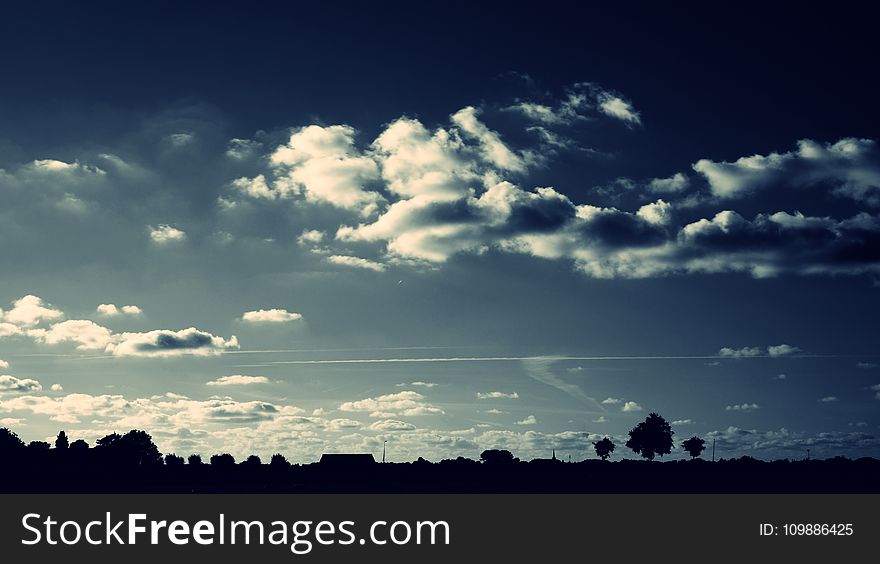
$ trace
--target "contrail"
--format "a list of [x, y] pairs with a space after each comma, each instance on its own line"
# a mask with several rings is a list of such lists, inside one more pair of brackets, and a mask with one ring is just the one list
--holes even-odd
[[500, 356], [480, 357], [421, 357], [399, 358], [369, 358], [347, 359], [311, 359], [276, 361], [268, 361], [264, 363], [245, 365], [234, 365], [240, 367], [285, 365], [358, 364], [422, 363], [463, 362], [504, 362], [527, 361], [600, 361], [651, 360], [748, 360], [764, 358], [837, 358], [841, 355], [821, 355], [817, 354], [809, 355], [801, 354], [799, 355], [787, 355], [783, 357], [772, 357], [768, 355], [764, 355], [734, 359], [727, 356], [715, 355], [653, 355], [631, 356]]

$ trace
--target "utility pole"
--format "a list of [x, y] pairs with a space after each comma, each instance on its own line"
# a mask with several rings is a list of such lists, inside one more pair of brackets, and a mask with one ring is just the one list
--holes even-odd
[[715, 462], [715, 444], [716, 440], [717, 439], [713, 438], [712, 455], [712, 462]]
[[382, 461], [383, 465], [385, 463], [386, 455], [386, 448], [387, 440], [384, 440], [383, 443], [383, 450]]

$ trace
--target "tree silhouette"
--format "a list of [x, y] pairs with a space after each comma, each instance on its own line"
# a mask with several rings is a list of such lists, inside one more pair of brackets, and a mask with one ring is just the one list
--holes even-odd
[[202, 465], [203, 463], [201, 456], [198, 454], [192, 454], [187, 458], [187, 462], [189, 465], [196, 466]]
[[278, 469], [279, 468], [285, 469], [290, 467], [290, 464], [282, 454], [276, 452], [271, 458], [270, 463], [270, 467]]
[[671, 452], [674, 447], [672, 437], [674, 433], [666, 419], [655, 413], [650, 413], [646, 419], [629, 432], [630, 439], [626, 442], [626, 446], [647, 460], [653, 460], [656, 455], [662, 456]]
[[81, 439], [77, 439], [71, 443], [69, 448], [71, 452], [83, 452], [88, 451], [89, 447], [88, 443]]
[[0, 428], [0, 458], [12, 460], [14, 454], [20, 454], [25, 448], [25, 444], [16, 433], [4, 427], [5, 428]]
[[59, 433], [55, 441], [55, 448], [59, 450], [64, 450], [68, 449], [69, 445], [69, 441], [66, 435], [65, 431], [61, 430]]
[[681, 446], [689, 453], [692, 459], [698, 457], [705, 448], [705, 441], [701, 438], [695, 436], [682, 442]]
[[241, 463], [241, 465], [250, 468], [256, 468], [260, 467], [262, 463], [260, 458], [255, 455], [249, 455], [246, 460]]
[[607, 459], [615, 449], [614, 444], [607, 436], [599, 441], [593, 443], [596, 453], [603, 461]]
[[230, 454], [226, 453], [216, 454], [210, 457], [210, 462], [211, 466], [219, 469], [222, 468], [231, 468], [235, 466], [235, 461], [234, 457]]
[[174, 467], [176, 468], [184, 466], [184, 459], [180, 456], [173, 454], [168, 454], [164, 456], [165, 465], [169, 467]]
[[497, 465], [498, 464], [509, 464], [519, 462], [519, 459], [514, 457], [511, 452], [507, 450], [489, 449], [482, 452], [480, 457], [483, 462], [487, 464]]
[[131, 430], [123, 436], [114, 433], [101, 438], [97, 442], [98, 448], [111, 464], [126, 466], [157, 466], [162, 464], [162, 456], [149, 434], [140, 430]]

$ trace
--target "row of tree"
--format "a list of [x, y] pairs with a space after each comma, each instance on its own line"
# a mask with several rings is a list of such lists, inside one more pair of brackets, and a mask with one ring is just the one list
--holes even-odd
[[[656, 455], [661, 457], [665, 454], [669, 454], [674, 447], [673, 440], [674, 432], [668, 422], [661, 416], [652, 412], [648, 417], [629, 432], [629, 439], [624, 445], [647, 460], [653, 460]], [[694, 436], [682, 442], [681, 446], [694, 458], [698, 457], [705, 448], [705, 441], [701, 438]], [[606, 437], [593, 443], [596, 454], [604, 461], [609, 458], [615, 449], [615, 443]]]
[[[101, 462], [119, 466], [148, 468], [164, 464], [169, 467], [180, 467], [187, 463], [192, 466], [205, 464], [199, 454], [190, 455], [185, 461], [183, 457], [173, 454], [162, 455], [149, 434], [141, 430], [133, 430], [123, 435], [113, 433], [97, 440], [94, 455]], [[657, 413], [652, 413], [628, 433], [630, 437], [625, 446], [648, 460], [670, 453], [673, 447], [673, 430], [667, 421]], [[28, 459], [37, 462], [43, 461], [52, 447], [47, 441], [36, 441], [26, 444], [12, 431], [2, 427], [0, 431], [0, 454], [4, 460]], [[80, 439], [70, 442], [65, 432], [61, 430], [55, 441], [55, 451], [66, 454], [72, 463], [78, 459], [84, 460], [90, 449], [88, 443]], [[492, 464], [518, 461], [509, 451], [492, 449], [482, 452], [481, 460]], [[615, 449], [615, 444], [606, 437], [593, 443], [597, 456], [603, 460], [609, 458]], [[704, 440], [695, 436], [682, 442], [681, 446], [693, 457], [698, 457], [705, 447]], [[237, 464], [232, 454], [224, 453], [211, 456], [209, 462], [212, 467], [229, 468]], [[270, 466], [278, 468], [291, 466], [282, 454], [276, 454], [271, 457]], [[256, 467], [262, 464], [261, 458], [252, 454], [240, 465]]]

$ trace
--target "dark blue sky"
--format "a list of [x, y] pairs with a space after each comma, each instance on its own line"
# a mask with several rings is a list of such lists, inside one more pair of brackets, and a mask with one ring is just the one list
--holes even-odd
[[[855, 2], [812, 8], [744, 2], [611, 5], [552, 1], [526, 8], [504, 3], [330, 3], [252, 2], [228, 7], [206, 2], [31, 2], [5, 5], [0, 23], [0, 373], [0, 419], [33, 440], [69, 424], [68, 434], [92, 437], [127, 425], [149, 427], [167, 450], [282, 448], [295, 459], [309, 459], [328, 449], [372, 449], [396, 440], [401, 458], [432, 452], [469, 455], [486, 446], [508, 447], [528, 457], [553, 447], [584, 456], [596, 435], [621, 436], [651, 409], [679, 422], [680, 433], [720, 438], [732, 453], [795, 457], [810, 444], [825, 454], [878, 455], [878, 330], [874, 318], [880, 306], [880, 162], [874, 17]], [[422, 359], [417, 363], [326, 364], [326, 360]], [[216, 388], [224, 375], [258, 378]], [[117, 304], [116, 314], [96, 311], [99, 304]], [[607, 356], [680, 358], [591, 360]]]

